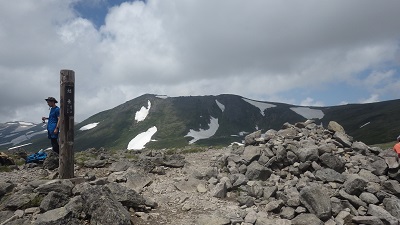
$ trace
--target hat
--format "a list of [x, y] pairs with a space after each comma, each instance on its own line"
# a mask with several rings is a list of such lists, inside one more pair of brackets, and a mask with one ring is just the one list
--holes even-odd
[[51, 101], [55, 103], [59, 103], [58, 102], [54, 97], [47, 97], [49, 98], [45, 99], [47, 101]]

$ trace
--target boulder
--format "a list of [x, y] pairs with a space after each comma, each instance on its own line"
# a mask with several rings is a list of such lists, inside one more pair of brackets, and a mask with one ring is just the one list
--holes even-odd
[[361, 177], [357, 175], [353, 175], [349, 177], [343, 185], [344, 190], [349, 194], [351, 195], [355, 195], [359, 196], [364, 190], [367, 187], [368, 181]]
[[135, 191], [133, 189], [129, 189], [126, 187], [118, 183], [110, 183], [105, 185], [110, 191], [117, 201], [121, 202], [123, 206], [130, 208], [138, 209], [140, 205], [145, 205], [145, 199]]
[[335, 132], [335, 135], [334, 133], [333, 138], [345, 147], [351, 147], [352, 143], [351, 140], [345, 133], [341, 132]]
[[335, 182], [344, 183], [346, 178], [345, 176], [341, 174], [330, 168], [324, 168], [320, 170], [317, 170], [315, 173], [315, 177], [319, 180], [326, 182]]
[[324, 225], [324, 222], [319, 219], [316, 215], [307, 213], [304, 213], [297, 216], [291, 221], [292, 225]]
[[344, 172], [345, 168], [345, 161], [344, 159], [339, 157], [339, 156], [328, 153], [324, 153], [324, 154], [320, 156], [320, 159], [321, 163], [327, 167], [332, 169], [340, 173]]
[[39, 207], [42, 212], [45, 212], [54, 209], [62, 207], [66, 204], [67, 204], [69, 200], [68, 196], [65, 195], [57, 192], [51, 191], [50, 193], [43, 198]]
[[77, 219], [72, 217], [72, 213], [63, 207], [59, 208], [57, 208], [38, 215], [37, 218], [33, 224], [38, 225], [52, 225], [60, 224], [78, 225], [82, 223]]
[[328, 220], [331, 216], [331, 211], [332, 209], [331, 202], [328, 195], [326, 194], [327, 192], [324, 187], [317, 185], [313, 185], [315, 186], [308, 186], [303, 188], [300, 192], [300, 200], [303, 205], [312, 213], [316, 215], [319, 219], [324, 220]]
[[53, 170], [59, 167], [59, 158], [58, 154], [52, 151], [48, 151], [47, 156], [43, 163], [43, 167], [44, 169]]
[[91, 220], [91, 224], [104, 224], [127, 225], [132, 224], [129, 213], [123, 206], [110, 192], [108, 188], [101, 186], [92, 186], [85, 190], [82, 194], [83, 203], [83, 207], [86, 214], [90, 216]]
[[74, 185], [70, 180], [62, 179], [56, 179], [58, 180], [53, 180], [39, 186], [34, 191], [40, 194], [46, 194], [52, 191], [63, 194], [67, 196], [71, 196], [72, 194], [72, 190], [74, 186]]
[[256, 139], [261, 137], [261, 130], [259, 130], [257, 131], [247, 135], [246, 137], [245, 135], [245, 145], [252, 145], [256, 144]]
[[327, 129], [332, 132], [338, 132], [345, 133], [345, 130], [344, 129], [340, 124], [335, 121], [330, 121], [328, 124]]
[[253, 161], [247, 168], [247, 170], [245, 176], [246, 176], [248, 180], [261, 180], [265, 181], [266, 180], [271, 176], [272, 172], [270, 169], [261, 165], [256, 161]]
[[368, 208], [368, 215], [376, 216], [376, 217], [380, 219], [386, 224], [394, 225], [398, 225], [399, 224], [399, 220], [395, 217], [390, 214], [389, 212], [382, 208], [382, 207], [371, 204], [370, 204]]
[[300, 148], [295, 152], [297, 155], [300, 162], [313, 161], [317, 161], [319, 156], [318, 148], [315, 144], [314, 146], [309, 146]]
[[383, 205], [385, 208], [391, 215], [400, 220], [400, 199], [398, 198], [385, 198], [383, 201]]

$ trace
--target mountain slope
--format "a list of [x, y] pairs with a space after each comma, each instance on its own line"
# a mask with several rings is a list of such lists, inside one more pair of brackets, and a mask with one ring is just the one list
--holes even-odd
[[[332, 120], [336, 121], [344, 127], [347, 134], [353, 136], [355, 140], [363, 141], [367, 144], [382, 143], [392, 141], [400, 132], [400, 100], [382, 102], [366, 104], [356, 104], [327, 107], [303, 107], [280, 103], [255, 101], [235, 95], [200, 96], [169, 97], [146, 94], [111, 109], [96, 114], [75, 126], [75, 142], [74, 147], [77, 152], [92, 147], [96, 148], [103, 147], [111, 149], [125, 149], [129, 146], [137, 146], [144, 142], [143, 147], [156, 148], [182, 147], [192, 143], [199, 145], [227, 145], [235, 141], [240, 142], [244, 139], [245, 134], [259, 130], [265, 131], [269, 129], [279, 130], [284, 122], [294, 123], [312, 119], [325, 126]], [[43, 133], [43, 138], [36, 140], [25, 140], [33, 142], [31, 146], [37, 149], [48, 147], [48, 141]], [[3, 135], [0, 139], [0, 144], [10, 140], [5, 140]], [[0, 127], [4, 134], [6, 129]], [[8, 147], [13, 145], [2, 145]]]

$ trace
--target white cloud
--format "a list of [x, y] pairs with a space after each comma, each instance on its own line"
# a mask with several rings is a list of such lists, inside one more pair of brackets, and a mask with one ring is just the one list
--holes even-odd
[[307, 98], [301, 101], [300, 105], [303, 106], [324, 106], [323, 102], [312, 99], [314, 98], [308, 97]]
[[379, 100], [379, 95], [375, 94], [372, 94], [369, 98], [365, 99], [361, 99], [360, 102], [361, 103], [369, 103], [378, 102]]
[[[379, 95], [379, 99], [399, 98], [399, 71], [385, 68], [389, 65], [398, 66], [400, 27], [399, 1], [378, 2], [373, 0], [329, 1], [306, 0], [301, 2], [270, 1], [256, 0], [251, 3], [237, 0], [215, 2], [178, 0], [165, 1], [155, 0], [127, 2], [113, 8], [108, 12], [104, 25], [97, 29], [92, 22], [77, 15], [72, 6], [76, 0], [55, 1], [51, 0], [40, 0], [34, 1], [17, 0], [0, 2], [0, 21], [8, 21], [0, 24], [0, 100], [0, 121], [18, 120], [37, 121], [48, 112], [46, 104], [43, 99], [49, 96], [59, 96], [59, 70], [72, 68], [76, 73], [76, 121], [80, 121], [97, 112], [114, 107], [144, 93], [158, 93], [170, 96], [187, 95], [203, 95], [231, 93], [260, 100], [271, 99], [284, 99], [281, 94], [288, 96], [291, 90], [320, 89], [333, 83], [358, 81], [362, 84], [373, 84], [371, 89], [366, 88], [366, 93]], [[311, 97], [304, 102], [309, 105], [323, 105], [324, 97], [318, 95], [318, 102]], [[364, 82], [356, 77], [364, 71], [374, 71]], [[99, 1], [106, 7], [104, 0], [91, 0], [89, 4]], [[293, 102], [302, 101], [293, 93]]]

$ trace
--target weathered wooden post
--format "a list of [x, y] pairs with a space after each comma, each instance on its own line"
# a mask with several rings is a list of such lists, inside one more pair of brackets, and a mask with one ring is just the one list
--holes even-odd
[[59, 169], [59, 175], [61, 179], [68, 179], [74, 177], [74, 152], [73, 148], [74, 140], [74, 114], [75, 110], [74, 101], [75, 89], [74, 91], [75, 81], [75, 72], [72, 70], [61, 70], [60, 73], [60, 126], [59, 142], [60, 146]]

